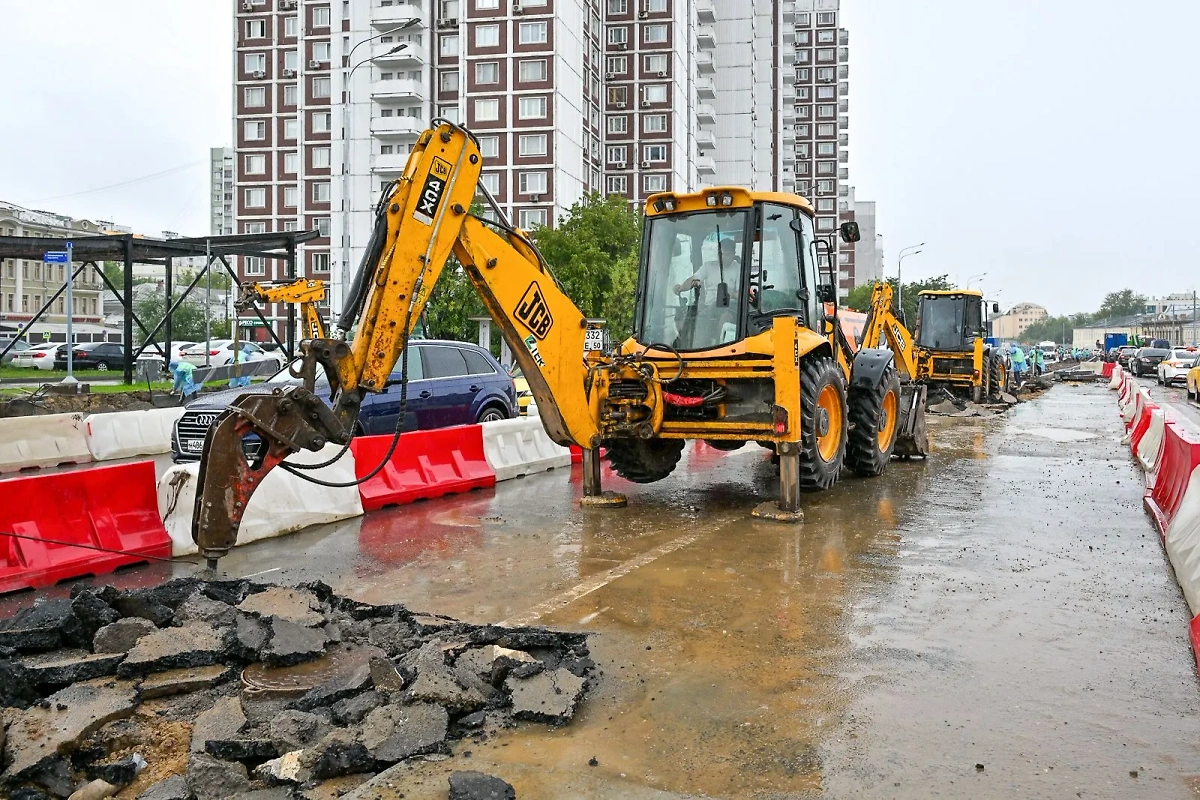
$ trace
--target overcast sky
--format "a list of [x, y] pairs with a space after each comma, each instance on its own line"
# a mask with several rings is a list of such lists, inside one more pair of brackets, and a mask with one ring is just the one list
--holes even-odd
[[[983, 286], [1005, 306], [1024, 300], [1042, 303], [1054, 314], [1095, 309], [1106, 292], [1128, 287], [1149, 295], [1191, 290], [1200, 282], [1195, 233], [1200, 212], [1200, 99], [1195, 34], [1200, 28], [1200, 1], [1156, 0], [1134, 4], [1112, 0], [841, 0], [851, 43], [850, 168], [859, 199], [876, 199], [888, 274], [894, 274], [898, 248], [926, 240], [924, 252], [903, 262], [909, 280], [944, 273], [961, 282], [986, 271]], [[0, 122], [0, 197], [18, 204], [117, 222], [154, 235], [166, 228], [197, 235], [208, 231], [208, 148], [230, 143], [231, 2], [224, 0], [0, 0], [0, 62], [7, 78]]]

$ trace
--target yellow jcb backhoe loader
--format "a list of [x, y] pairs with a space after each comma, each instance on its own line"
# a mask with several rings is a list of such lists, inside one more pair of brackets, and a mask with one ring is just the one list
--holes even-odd
[[[1003, 356], [984, 341], [986, 334], [983, 295], [977, 290], [926, 290], [919, 293], [915, 330], [920, 378], [931, 385], [944, 386], [970, 396], [974, 403], [998, 401], [1001, 394], [1009, 390], [1009, 377], [1007, 364]], [[992, 311], [1000, 311], [997, 303]]]
[[[449, 256], [454, 254], [508, 343], [531, 388], [548, 436], [558, 444], [584, 447], [584, 506], [625, 505], [624, 497], [601, 490], [600, 449], [605, 448], [614, 471], [631, 481], [647, 483], [664, 478], [675, 468], [686, 440], [699, 438], [728, 451], [756, 441], [779, 455], [780, 497], [755, 509], [756, 516], [792, 521], [801, 520], [800, 491], [832, 487], [845, 466], [864, 474], [876, 474], [888, 464], [898, 426], [887, 397], [895, 394], [895, 367], [889, 350], [851, 351], [837, 343], [835, 280], [818, 269], [818, 249], [811, 204], [799, 196], [717, 187], [692, 194], [653, 194], [646, 203], [632, 337], [609, 352], [601, 351], [603, 330], [586, 318], [563, 292], [527, 234], [511, 225], [479, 180], [483, 161], [473, 133], [441, 119], [418, 139], [401, 178], [385, 192], [376, 209], [376, 226], [332, 337], [301, 342], [303, 386], [282, 387], [270, 395], [243, 395], [220, 416], [204, 441], [192, 535], [211, 566], [234, 545], [242, 515], [254, 489], [275, 466], [303, 475], [301, 466], [279, 463], [297, 449], [317, 450], [331, 442], [348, 446], [364, 393], [383, 391], [398, 360], [406, 375], [406, 343]], [[311, 393], [315, 365], [321, 364], [331, 387], [332, 408]], [[495, 214], [495, 222], [468, 213], [478, 191]], [[266, 444], [249, 460], [241, 440], [253, 433]], [[394, 451], [403, 425], [407, 383], [403, 381]], [[352, 343], [345, 337], [357, 325]]]

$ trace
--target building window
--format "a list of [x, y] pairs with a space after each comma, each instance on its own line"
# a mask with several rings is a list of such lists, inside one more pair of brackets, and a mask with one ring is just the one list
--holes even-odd
[[610, 74], [624, 74], [628, 68], [627, 56], [608, 56], [606, 60], [606, 72]]
[[285, 232], [293, 232], [299, 230], [299, 223], [295, 220], [284, 220], [282, 230]]
[[802, 101], [807, 101], [810, 97], [810, 90], [808, 86], [796, 87], [796, 99]]
[[807, 159], [810, 154], [810, 145], [806, 142], [796, 144], [796, 153], [797, 157]]
[[459, 0], [442, 0], [440, 4], [440, 17], [444, 19], [457, 19], [459, 16]]
[[836, 88], [833, 86], [819, 86], [817, 89], [817, 99], [822, 100], [832, 100], [836, 98]]
[[330, 182], [317, 182], [312, 185], [312, 198], [314, 203], [326, 203], [330, 202]]
[[256, 19], [245, 21], [245, 38], [249, 39], [266, 38], [266, 21], [263, 19]]
[[294, 208], [298, 207], [299, 195], [299, 191], [297, 187], [293, 186], [284, 187], [283, 194], [283, 206], [287, 208]]
[[645, 8], [648, 13], [659, 13], [667, 11], [667, 0], [647, 0]]
[[524, 22], [519, 24], [519, 44], [542, 44], [547, 42], [547, 22]]
[[245, 269], [244, 272], [246, 276], [262, 276], [266, 275], [266, 259], [262, 257], [255, 257], [247, 256], [244, 260]]
[[627, 191], [627, 176], [609, 176], [606, 182], [606, 186], [608, 194], [625, 194]]
[[818, 124], [817, 129], [817, 135], [820, 137], [831, 137], [836, 135], [836, 129], [834, 124]]
[[[314, 272], [327, 273], [330, 271], [330, 253], [311, 253], [311, 269]], [[316, 220], [319, 231], [323, 220], [326, 222], [326, 231], [323, 235], [328, 236], [328, 218], [319, 218]]]
[[643, 188], [645, 193], [665, 192], [667, 188], [667, 175], [656, 174], [654, 175], [645, 175], [643, 178]]
[[499, 136], [479, 136], [478, 139], [481, 155], [485, 158], [491, 159], [499, 156]]
[[519, 78], [521, 82], [545, 82], [548, 78], [547, 60], [542, 59], [524, 60], [519, 63]]
[[831, 156], [836, 155], [836, 146], [834, 142], [819, 142], [817, 145], [817, 154], [820, 156]]
[[499, 120], [499, 100], [494, 98], [486, 99], [481, 98], [474, 101], [475, 106], [474, 113], [476, 121], [495, 121]]
[[294, 16], [289, 16], [284, 19], [284, 36], [290, 38], [295, 38], [298, 34], [298, 18]]
[[519, 119], [538, 119], [546, 117], [547, 109], [547, 104], [545, 96], [537, 96], [533, 97], [521, 97], [519, 100]]
[[608, 14], [623, 15], [628, 13], [627, 0], [608, 0]]
[[493, 84], [498, 83], [499, 79], [497, 62], [477, 62], [475, 65], [475, 78], [477, 84]]
[[835, 221], [832, 217], [820, 217], [817, 221], [817, 229], [819, 230], [826, 231], [833, 230]]
[[313, 60], [320, 62], [326, 62], [330, 61], [331, 45], [327, 42], [318, 42], [313, 44], [312, 50]]
[[248, 53], [244, 55], [244, 69], [246, 73], [265, 73], [266, 65], [266, 55], [262, 53]]
[[474, 31], [474, 43], [477, 48], [487, 48], [498, 47], [500, 43], [499, 36], [499, 25], [495, 24], [476, 24]]
[[626, 27], [619, 26], [609, 28], [607, 34], [607, 40], [610, 45], [626, 45], [628, 38], [628, 31]]
[[665, 43], [667, 40], [667, 31], [668, 29], [666, 24], [645, 25], [643, 29], [644, 33], [643, 39], [645, 43]]
[[326, 133], [331, 131], [331, 112], [317, 112], [312, 114], [312, 128], [314, 133]]
[[394, 145], [381, 145], [379, 151], [381, 155], [390, 155], [394, 153]]
[[299, 121], [294, 118], [288, 118], [284, 120], [284, 130], [283, 135], [285, 139], [293, 141], [299, 138]]
[[836, 170], [836, 163], [832, 161], [820, 161], [817, 165], [817, 174], [822, 175], [828, 175], [835, 174]]
[[499, 6], [499, 0], [474, 0], [476, 10], [498, 10]]
[[531, 194], [542, 194], [546, 192], [547, 182], [546, 171], [530, 171], [519, 173], [519, 193], [528, 195]]
[[265, 174], [266, 170], [266, 156], [263, 154], [247, 154], [244, 158], [244, 166], [246, 174]]
[[649, 162], [665, 162], [667, 158], [667, 145], [645, 145], [643, 148], [643, 160]]
[[439, 52], [441, 56], [452, 57], [459, 55], [459, 38], [457, 34], [441, 35], [439, 42]]
[[627, 127], [628, 121], [627, 116], [609, 116], [607, 119], [607, 129], [609, 133], [618, 133], [622, 134], [627, 132]]
[[817, 200], [816, 209], [820, 212], [832, 212], [834, 208], [834, 202], [832, 198], [821, 198]]
[[266, 222], [246, 222], [243, 227], [243, 233], [251, 235], [260, 235], [266, 233]]
[[499, 174], [492, 172], [485, 172], [480, 174], [480, 182], [486, 191], [494, 195], [499, 191]]
[[457, 70], [448, 70], [441, 73], [439, 77], [439, 87], [441, 92], [446, 93], [454, 93], [458, 91], [459, 85], [459, 74]]
[[331, 147], [316, 147], [312, 149], [312, 162], [314, 168], [329, 168], [331, 165]]
[[444, 105], [439, 107], [439, 116], [454, 124], [458, 124], [460, 120], [459, 116], [460, 112], [458, 105]]
[[266, 91], [265, 87], [247, 87], [244, 91], [244, 102], [246, 107], [261, 107], [266, 105]]
[[522, 209], [519, 214], [519, 227], [523, 229], [528, 230], [538, 227], [543, 227], [546, 225], [547, 213], [545, 209]]
[[248, 141], [260, 141], [266, 139], [266, 122], [259, 120], [244, 121], [244, 138]]
[[298, 52], [294, 50], [284, 51], [284, 69], [287, 70], [296, 71], [298, 67]]
[[806, 46], [810, 44], [810, 33], [807, 31], [801, 31], [796, 34], [796, 44], [799, 46]]
[[831, 104], [827, 105], [819, 105], [817, 108], [817, 116], [820, 118], [832, 118], [836, 116], [836, 106]]
[[317, 231], [321, 237], [329, 238], [330, 233], [330, 227], [331, 221], [329, 217], [319, 217], [315, 219]]
[[836, 14], [832, 12], [819, 12], [817, 15], [817, 25], [834, 25], [836, 22]]
[[831, 30], [822, 30], [817, 32], [817, 42], [822, 44], [827, 43], [834, 43], [836, 38], [835, 31]]
[[663, 84], [652, 84], [644, 87], [644, 91], [643, 98], [645, 102], [652, 103], [665, 103], [667, 100], [667, 85]]
[[819, 62], [833, 62], [835, 58], [835, 50], [831, 48], [821, 48], [816, 51], [817, 53], [816, 60]]
[[663, 53], [658, 55], [651, 55], [645, 56], [644, 63], [645, 71], [652, 74], [665, 73], [668, 68], [668, 56]]
[[652, 114], [643, 116], [643, 128], [645, 133], [658, 133], [667, 131], [667, 118], [665, 114]]
[[286, 174], [297, 174], [298, 170], [298, 154], [293, 152], [283, 153], [283, 172]]
[[288, 84], [284, 86], [283, 97], [283, 105], [294, 107], [297, 105], [297, 86], [294, 84]]
[[326, 76], [322, 77], [314, 77], [312, 80], [312, 94], [314, 98], [329, 98], [331, 90], [331, 79]]
[[628, 87], [624, 86], [610, 86], [607, 90], [607, 103], [614, 105], [618, 108], [622, 108], [626, 107], [628, 96]]
[[244, 199], [246, 208], [265, 208], [266, 204], [266, 188], [249, 188], [244, 190]]
[[547, 155], [548, 145], [548, 138], [546, 134], [533, 134], [519, 136], [519, 154], [526, 157]]
[[627, 146], [609, 146], [606, 153], [608, 163], [613, 164], [619, 164], [624, 165], [627, 160]]
[[327, 6], [313, 8], [313, 27], [329, 27], [331, 18], [330, 8]]

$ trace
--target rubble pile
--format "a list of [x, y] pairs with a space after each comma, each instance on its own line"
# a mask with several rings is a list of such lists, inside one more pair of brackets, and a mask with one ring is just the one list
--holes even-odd
[[[521, 720], [558, 725], [568, 722], [596, 677], [584, 635], [543, 629], [469, 625], [445, 617], [417, 614], [397, 605], [373, 606], [336, 595], [321, 582], [290, 587], [186, 578], [148, 589], [76, 588], [71, 597], [42, 601], [0, 624], [1, 796], [19, 799], [122, 796], [161, 800], [291, 797], [331, 779], [360, 775], [362, 780], [409, 758], [446, 757], [452, 740], [470, 737], [481, 740]], [[461, 772], [456, 796], [499, 779]]]

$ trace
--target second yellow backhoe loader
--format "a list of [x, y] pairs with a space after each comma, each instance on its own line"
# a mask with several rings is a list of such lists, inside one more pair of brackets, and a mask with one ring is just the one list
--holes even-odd
[[240, 311], [249, 309], [259, 303], [279, 302], [299, 305], [306, 339], [315, 340], [326, 338], [326, 330], [319, 313], [318, 304], [324, 301], [326, 294], [324, 282], [316, 279], [300, 278], [289, 282], [258, 282], [242, 284], [238, 298], [235, 302], [235, 308]]
[[[845, 467], [863, 475], [879, 474], [891, 457], [901, 425], [902, 396], [892, 352], [880, 347], [853, 352], [838, 335], [834, 265], [823, 275], [817, 255], [829, 244], [815, 237], [812, 206], [799, 196], [719, 187], [688, 194], [662, 193], [647, 198], [632, 336], [610, 351], [602, 351], [603, 331], [567, 298], [527, 234], [511, 226], [479, 180], [483, 164], [478, 143], [469, 131], [441, 119], [420, 137], [399, 180], [387, 189], [376, 209], [376, 226], [332, 337], [301, 342], [303, 386], [284, 386], [271, 395], [242, 395], [213, 425], [204, 444], [192, 536], [211, 565], [233, 546], [248, 499], [267, 473], [297, 449], [317, 450], [329, 443], [348, 445], [364, 393], [383, 391], [397, 363], [406, 375], [406, 343], [449, 256], [455, 255], [512, 350], [538, 405], [545, 431], [556, 443], [584, 448], [583, 504], [624, 506], [624, 497], [601, 490], [600, 448], [618, 474], [640, 484], [663, 479], [676, 467], [686, 440], [698, 438], [727, 451], [756, 441], [777, 453], [780, 472], [779, 498], [754, 509], [757, 516], [793, 521], [801, 519], [800, 492], [832, 487]], [[332, 408], [312, 394], [312, 379], [319, 364], [331, 385]], [[477, 190], [495, 213], [493, 221], [468, 213]], [[267, 444], [248, 460], [241, 440], [253, 433]], [[393, 451], [403, 424], [407, 383], [401, 381], [401, 409]], [[295, 464], [280, 467], [301, 474]]]

